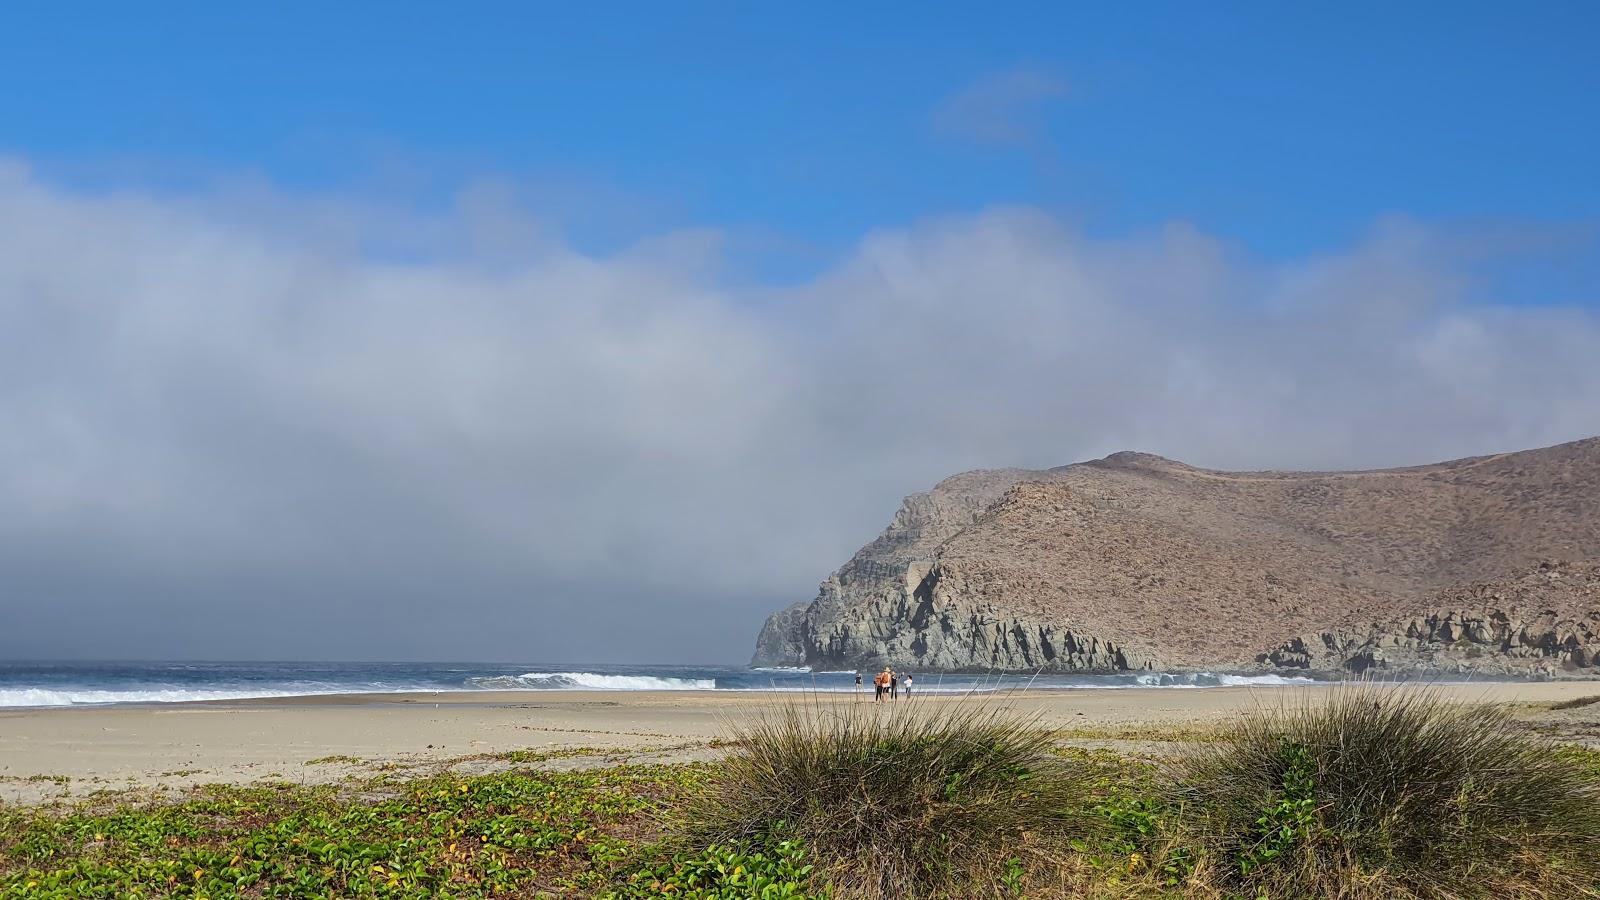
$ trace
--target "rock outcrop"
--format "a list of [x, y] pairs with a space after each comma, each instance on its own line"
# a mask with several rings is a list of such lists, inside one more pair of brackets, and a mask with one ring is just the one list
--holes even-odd
[[824, 581], [816, 598], [773, 614], [762, 628], [752, 666], [795, 666], [811, 664], [867, 664], [894, 659], [888, 649], [903, 628], [889, 611], [909, 608], [911, 597], [940, 545], [968, 525], [1013, 486], [1026, 479], [1050, 478], [1049, 471], [1005, 469], [969, 471], [946, 479], [931, 490], [907, 497], [886, 530]]
[[964, 473], [907, 499], [887, 529], [823, 583], [816, 598], [773, 615], [761, 633], [754, 663], [863, 669], [888, 664], [907, 669], [1090, 672], [1278, 667], [1334, 672], [1365, 668], [1553, 672], [1594, 670], [1595, 601], [1574, 595], [1568, 606], [1495, 600], [1491, 584], [1548, 558], [1600, 560], [1600, 438], [1555, 447], [1402, 469], [1344, 473], [1226, 472], [1199, 469], [1149, 454], [1126, 453], [1050, 470], [998, 470]]
[[1261, 661], [1280, 668], [1297, 668], [1332, 673], [1364, 674], [1387, 671], [1549, 676], [1600, 672], [1600, 565], [1586, 568], [1549, 561], [1519, 579], [1476, 583], [1441, 592], [1431, 608], [1403, 618], [1333, 628], [1293, 639], [1263, 655]]
[[1114, 672], [1153, 668], [1154, 661], [1132, 648], [1033, 614], [1012, 610], [983, 599], [982, 587], [969, 582], [959, 570], [913, 563], [904, 570], [905, 583], [891, 586], [863, 606], [838, 609], [828, 618], [808, 619], [802, 632], [804, 659], [832, 666], [874, 667], [881, 664], [947, 671], [1053, 669], [1086, 672]]
[[753, 666], [797, 666], [804, 663], [806, 654], [805, 646], [802, 640], [804, 615], [810, 604], [802, 600], [769, 616], [757, 638], [756, 650], [752, 660]]

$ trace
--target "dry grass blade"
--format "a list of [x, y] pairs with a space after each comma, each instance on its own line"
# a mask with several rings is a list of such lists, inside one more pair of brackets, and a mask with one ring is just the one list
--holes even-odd
[[1430, 689], [1363, 686], [1339, 690], [1328, 700], [1243, 717], [1216, 743], [1198, 747], [1178, 764], [1176, 798], [1186, 808], [1193, 839], [1215, 864], [1218, 887], [1277, 897], [1562, 898], [1600, 896], [1600, 787], [1575, 764], [1529, 734], [1497, 707], [1449, 702]]
[[1091, 827], [1083, 804], [1087, 778], [1082, 766], [1051, 753], [1051, 735], [1032, 721], [1011, 716], [994, 699], [888, 705], [810, 699], [732, 725], [741, 749], [726, 761], [722, 774], [688, 805], [681, 826], [686, 837], [700, 844], [759, 841], [779, 836], [804, 840], [837, 895], [862, 898], [973, 897], [1000, 895], [1010, 870], [1042, 853], [1066, 853], [1068, 842]]

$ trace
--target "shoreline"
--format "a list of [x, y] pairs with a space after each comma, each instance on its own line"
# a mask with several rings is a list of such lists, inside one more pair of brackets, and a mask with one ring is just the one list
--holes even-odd
[[[449, 688], [434, 690], [356, 691], [330, 691], [323, 693], [288, 693], [246, 697], [157, 700], [144, 699], [56, 704], [0, 706], [0, 715], [72, 710], [146, 709], [272, 705], [385, 705], [430, 702], [457, 705], [504, 706], [516, 698], [563, 697], [647, 697], [695, 696], [699, 697], [758, 696], [777, 698], [813, 696], [846, 697], [871, 690], [870, 681], [851, 689], [814, 687], [784, 688], [762, 687], [692, 688]], [[1213, 684], [1034, 685], [1030, 683], [970, 689], [944, 689], [937, 683], [920, 682], [917, 696], [962, 697], [1006, 696], [1013, 693], [1046, 696], [1101, 692], [1229, 691], [1258, 690], [1263, 692], [1325, 690], [1361, 685], [1392, 687], [1441, 687], [1452, 691], [1482, 687], [1514, 689], [1549, 687], [1557, 693], [1589, 687], [1600, 692], [1600, 677], [1513, 678], [1500, 675], [1469, 676], [1448, 679], [1429, 673], [1400, 673], [1387, 679], [1325, 678], [1310, 674], [1210, 672], [1164, 672], [1168, 675], [1277, 675], [1286, 680], [1278, 683], [1265, 682]], [[965, 677], [986, 673], [946, 672], [913, 672], [917, 677], [932, 680], [942, 676]], [[1005, 672], [1002, 677], [1024, 677], [1027, 673]]]
[[[21, 803], [76, 797], [102, 789], [178, 789], [205, 783], [243, 784], [267, 779], [319, 784], [384, 771], [491, 765], [497, 755], [549, 756], [570, 767], [632, 761], [677, 762], [716, 757], [738, 719], [798, 703], [815, 706], [874, 704], [870, 694], [713, 690], [617, 691], [559, 690], [344, 694], [69, 707], [0, 709], [0, 802]], [[1167, 742], [1252, 708], [1316, 700], [1350, 685], [1077, 688], [968, 694], [913, 694], [907, 705], [991, 703], [1082, 741], [1134, 745]], [[1574, 719], [1600, 743], [1600, 702], [1559, 714], [1539, 712], [1564, 701], [1600, 696], [1600, 682], [1551, 681], [1543, 682], [1477, 682], [1425, 685], [1453, 699], [1516, 704], [1541, 716]]]

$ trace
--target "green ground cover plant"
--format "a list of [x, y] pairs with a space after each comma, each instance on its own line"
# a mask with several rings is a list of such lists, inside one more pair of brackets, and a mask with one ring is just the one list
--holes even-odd
[[1175, 841], [1178, 810], [1161, 789], [1161, 768], [1154, 760], [1124, 755], [1107, 749], [1058, 748], [1057, 754], [1078, 759], [1094, 773], [1090, 788], [1091, 810], [1100, 825], [1087, 836], [1070, 842], [1077, 856], [1060, 865], [1061, 876], [1056, 879], [1057, 893], [1068, 896], [1124, 897], [1174, 895], [1191, 880], [1194, 860], [1191, 853]]
[[445, 775], [393, 783], [380, 779], [337, 787], [305, 787], [283, 784], [243, 788], [212, 785], [175, 802], [139, 806], [96, 802], [73, 808], [0, 809], [0, 898], [136, 898], [140, 897], [455, 898], [566, 896], [605, 890], [613, 871], [653, 834], [648, 810], [670, 801], [705, 776], [703, 766], [617, 768], [578, 772], [513, 771], [474, 777]]
[[305, 762], [306, 766], [337, 764], [345, 764], [358, 765], [364, 762], [358, 757], [342, 754], [338, 754], [310, 759]]
[[1600, 749], [1590, 747], [1562, 746], [1555, 751], [1557, 755], [1581, 770], [1587, 772], [1593, 780], [1600, 782]]
[[608, 900], [649, 900], [666, 896], [694, 900], [828, 900], [831, 891], [819, 879], [813, 878], [814, 866], [806, 847], [798, 841], [769, 841], [764, 844], [713, 845], [697, 851], [668, 852], [659, 847], [645, 854], [644, 861], [636, 864], [619, 885], [602, 894]]

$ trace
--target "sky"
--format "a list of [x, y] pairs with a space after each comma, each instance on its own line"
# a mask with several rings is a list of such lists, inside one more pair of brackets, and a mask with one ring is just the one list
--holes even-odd
[[0, 609], [0, 658], [421, 659], [551, 662], [739, 662], [766, 613], [800, 599], [888, 522], [902, 497], [970, 467], [1054, 466], [1132, 448], [1218, 468], [1356, 468], [1419, 463], [1600, 435], [1600, 130], [1600, 9], [1591, 4], [1193, 3], [898, 5], [619, 4], [602, 9], [511, 4], [24, 4], [0, 10]]

